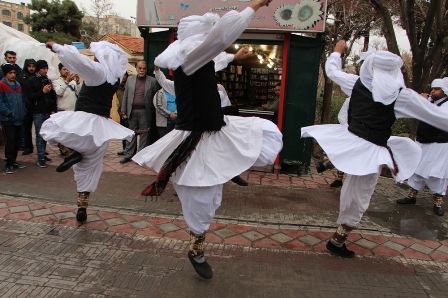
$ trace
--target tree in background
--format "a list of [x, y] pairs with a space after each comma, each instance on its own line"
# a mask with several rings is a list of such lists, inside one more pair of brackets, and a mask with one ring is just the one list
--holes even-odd
[[25, 22], [31, 26], [31, 30], [30, 34], [36, 39], [42, 42], [45, 42], [51, 39], [59, 43], [66, 43], [70, 44], [73, 41], [79, 41], [81, 37], [80, 32], [80, 27], [82, 22], [83, 14], [78, 8], [74, 2], [70, 0], [55, 0], [51, 2], [44, 0], [32, 0], [28, 7], [34, 12], [30, 16], [25, 18]]
[[81, 41], [85, 43], [87, 45], [91, 43], [93, 41], [97, 41], [98, 33], [96, 29], [96, 27], [94, 23], [86, 21], [83, 21], [80, 29], [81, 37]]
[[399, 55], [399, 53], [396, 37], [393, 30], [393, 21], [396, 17], [398, 22], [406, 31], [410, 44], [412, 56], [412, 65], [408, 81], [408, 85], [415, 90], [419, 92], [423, 91], [430, 83], [434, 79], [442, 76], [448, 74], [448, 0], [401, 0], [397, 1], [379, 0], [369, 0], [377, 13], [381, 18], [383, 22], [383, 33], [390, 51]]
[[[321, 59], [321, 66], [324, 76], [324, 82], [323, 99], [321, 112], [320, 123], [330, 123], [331, 104], [333, 91], [333, 83], [326, 75], [324, 66], [328, 56], [333, 50], [334, 46], [338, 40], [343, 39], [348, 42], [348, 47], [345, 56], [349, 55], [355, 41], [359, 38], [369, 36], [370, 31], [379, 25], [374, 14], [369, 12], [373, 12], [372, 8], [368, 2], [361, 0], [329, 0], [327, 10], [327, 24], [324, 36], [325, 40], [325, 47]], [[363, 40], [368, 43], [368, 37]]]
[[[90, 0], [90, 8], [92, 12], [94, 19], [94, 24], [97, 35], [100, 34], [104, 30], [101, 30], [103, 25], [103, 21], [106, 16], [112, 13], [113, 13], [113, 4], [111, 0]], [[98, 38], [98, 36], [95, 37]]]

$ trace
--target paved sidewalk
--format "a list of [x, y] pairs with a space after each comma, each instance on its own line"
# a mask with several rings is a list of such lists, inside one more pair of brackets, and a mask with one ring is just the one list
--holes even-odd
[[[107, 208], [88, 207], [88, 223], [79, 226], [75, 218], [75, 208], [71, 205], [54, 204], [14, 197], [0, 196], [0, 218], [52, 224], [57, 224], [91, 230], [114, 232], [130, 236], [144, 236], [185, 241], [189, 239], [183, 218], [179, 216], [161, 216], [157, 214], [139, 213]], [[209, 244], [232, 244], [240, 247], [282, 249], [298, 251], [307, 251], [319, 253], [326, 253], [325, 243], [332, 235], [334, 229], [298, 226], [283, 224], [272, 225], [248, 223], [223, 219], [214, 221], [206, 237]], [[359, 256], [370, 256], [412, 259], [431, 261], [448, 261], [448, 240], [422, 240], [410, 237], [405, 237], [390, 233], [356, 230], [349, 236], [349, 245]], [[443, 265], [448, 267], [448, 263]]]
[[207, 252], [214, 271], [214, 279], [207, 281], [200, 279], [194, 272], [186, 257], [187, 242], [178, 240], [140, 236], [135, 236], [76, 228], [59, 225], [0, 219], [0, 297], [192, 297], [380, 297], [445, 297], [448, 290], [446, 279], [447, 269], [435, 262], [414, 262], [403, 259], [392, 260], [363, 257], [352, 259], [337, 258], [323, 254], [254, 248], [242, 248], [234, 245], [208, 244]]

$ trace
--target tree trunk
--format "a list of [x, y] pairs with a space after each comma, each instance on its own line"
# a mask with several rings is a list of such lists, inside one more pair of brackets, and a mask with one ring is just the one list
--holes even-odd
[[332, 99], [333, 87], [333, 83], [324, 73], [324, 89], [322, 106], [320, 123], [322, 124], [326, 124], [330, 122], [331, 103]]

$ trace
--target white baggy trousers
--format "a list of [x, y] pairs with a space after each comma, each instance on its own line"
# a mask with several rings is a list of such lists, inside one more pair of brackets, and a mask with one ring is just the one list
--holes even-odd
[[174, 188], [180, 200], [185, 221], [191, 232], [198, 235], [202, 234], [208, 230], [217, 210], [221, 206], [223, 184], [205, 187], [185, 186], [173, 183]]
[[341, 190], [339, 216], [337, 222], [339, 224], [343, 224], [352, 227], [356, 227], [360, 222], [363, 215], [369, 206], [371, 198], [375, 189], [379, 176], [379, 171], [378, 173], [361, 176], [347, 175]]

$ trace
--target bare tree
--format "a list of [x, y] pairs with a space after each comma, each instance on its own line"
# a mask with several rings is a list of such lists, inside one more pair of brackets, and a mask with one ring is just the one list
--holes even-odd
[[113, 13], [113, 4], [111, 0], [90, 0], [90, 7], [92, 12], [95, 19], [95, 27], [97, 34], [101, 34], [102, 30], [101, 30], [104, 17], [108, 15]]
[[396, 37], [392, 29], [393, 17], [397, 16], [401, 25], [406, 31], [410, 44], [412, 55], [412, 79], [409, 85], [417, 91], [421, 91], [435, 78], [439, 77], [447, 72], [448, 64], [448, 49], [447, 45], [448, 33], [448, 0], [401, 0], [397, 1], [379, 0], [369, 0], [384, 22], [384, 28], [383, 32], [387, 42], [389, 51], [399, 54], [396, 44], [397, 44]]
[[324, 67], [328, 54], [332, 52], [335, 44], [338, 40], [343, 39], [348, 41], [348, 46], [345, 57], [350, 53], [354, 44], [355, 40], [369, 35], [371, 29], [378, 25], [374, 14], [368, 12], [373, 10], [368, 2], [360, 0], [330, 0], [327, 7], [328, 15], [327, 24], [328, 24], [325, 36], [325, 49], [322, 54], [321, 61], [321, 65], [324, 75], [324, 83], [323, 102], [321, 112], [320, 123], [328, 123], [330, 120], [330, 116], [333, 87], [333, 82], [327, 77]]

